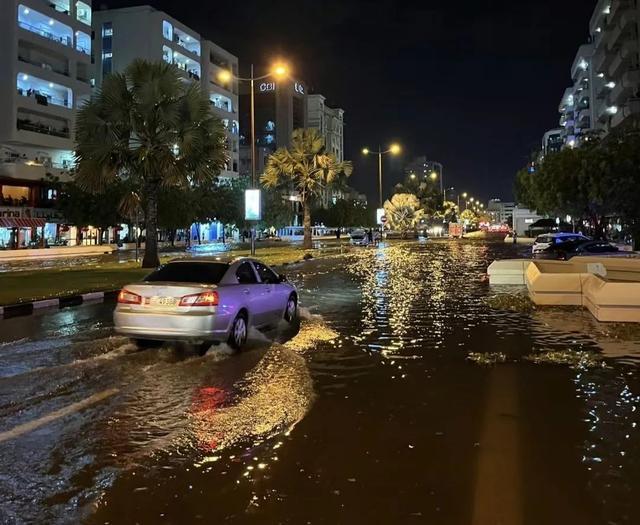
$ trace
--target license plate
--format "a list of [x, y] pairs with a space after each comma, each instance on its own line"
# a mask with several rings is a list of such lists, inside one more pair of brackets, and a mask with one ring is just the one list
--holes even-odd
[[178, 303], [178, 299], [171, 297], [152, 297], [149, 303], [153, 306], [168, 307], [175, 307]]

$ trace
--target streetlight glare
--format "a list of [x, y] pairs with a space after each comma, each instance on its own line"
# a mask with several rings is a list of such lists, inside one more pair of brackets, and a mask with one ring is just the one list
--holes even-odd
[[415, 179], [416, 177], [415, 173], [411, 173], [410, 177], [411, 179]]
[[287, 65], [282, 63], [278, 63], [273, 66], [272, 70], [272, 74], [276, 77], [280, 78], [284, 77], [288, 75], [288, 69]]
[[230, 82], [231, 81], [233, 76], [231, 72], [227, 70], [221, 70], [218, 74], [218, 79], [224, 83]]
[[392, 144], [389, 149], [390, 152], [395, 155], [399, 154], [401, 152], [401, 148], [400, 145], [396, 144]]
[[472, 203], [473, 203], [475, 199], [472, 197], [470, 199], [471, 204]]
[[465, 191], [462, 195], [462, 197], [466, 199], [468, 195]]
[[435, 171], [432, 171], [430, 175], [430, 178], [435, 181], [436, 180], [438, 175], [437, 174]]
[[362, 150], [362, 154], [367, 155], [368, 155], [370, 151], [369, 150], [368, 148], [363, 148]]

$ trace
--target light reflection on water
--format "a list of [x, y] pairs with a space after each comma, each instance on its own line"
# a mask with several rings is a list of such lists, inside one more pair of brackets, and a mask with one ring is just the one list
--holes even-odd
[[[539, 309], [533, 312], [503, 311], [487, 307], [486, 267], [494, 258], [515, 255], [510, 246], [442, 241], [438, 243], [395, 243], [376, 249], [353, 250], [341, 258], [306, 263], [287, 269], [288, 277], [300, 287], [303, 317], [299, 333], [264, 337], [247, 352], [230, 356], [222, 346], [201, 358], [169, 346], [150, 352], [131, 351], [120, 338], [109, 337], [108, 321], [80, 314], [61, 314], [68, 326], [61, 328], [50, 322], [45, 340], [55, 359], [41, 357], [46, 344], [36, 338], [15, 344], [23, 350], [22, 361], [0, 355], [1, 360], [21, 372], [0, 382], [6, 425], [16, 424], [18, 411], [32, 418], [95, 390], [118, 385], [122, 393], [103, 406], [2, 450], [3, 458], [28, 458], [18, 473], [15, 461], [0, 460], [0, 468], [15, 474], [12, 485], [0, 485], [12, 498], [9, 508], [23, 510], [28, 496], [33, 514], [51, 521], [65, 512], [86, 511], [88, 523], [135, 521], [153, 523], [168, 516], [185, 523], [213, 517], [237, 522], [294, 523], [329, 517], [331, 507], [339, 509], [333, 522], [359, 522], [358, 503], [365, 500], [380, 523], [403, 523], [415, 518], [434, 523], [469, 523], [468, 519], [443, 516], [442, 507], [453, 511], [469, 506], [467, 486], [445, 498], [446, 492], [475, 470], [474, 451], [482, 449], [473, 421], [485, 418], [483, 402], [495, 371], [508, 368], [517, 374], [516, 388], [532, 392], [555, 387], [551, 400], [578, 429], [574, 434], [553, 436], [573, 457], [561, 458], [584, 473], [570, 480], [610, 523], [637, 523], [640, 512], [631, 502], [640, 485], [639, 387], [634, 363], [638, 355], [638, 340], [617, 338], [583, 312]], [[577, 351], [604, 356], [608, 367], [575, 370], [555, 364], [533, 364], [523, 358], [546, 352]], [[470, 353], [504, 353], [506, 363], [480, 366], [466, 359]], [[538, 437], [556, 431], [543, 417]], [[368, 458], [382, 470], [362, 467]], [[48, 494], [35, 491], [34, 486], [47, 487]], [[532, 409], [543, 412], [550, 408], [540, 404]], [[394, 505], [384, 504], [393, 492]], [[521, 496], [534, 501], [535, 493]], [[518, 392], [500, 392], [508, 398]], [[461, 432], [443, 432], [452, 426]], [[424, 482], [431, 474], [435, 484]]]

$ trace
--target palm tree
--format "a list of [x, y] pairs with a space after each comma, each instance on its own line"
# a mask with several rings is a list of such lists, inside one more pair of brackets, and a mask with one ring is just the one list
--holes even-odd
[[420, 222], [424, 215], [424, 211], [421, 206], [420, 200], [414, 194], [406, 193], [397, 193], [392, 196], [391, 200], [387, 200], [384, 204], [385, 215], [387, 216], [390, 227], [401, 232], [403, 239], [409, 230], [415, 230]]
[[111, 74], [105, 78], [101, 89], [78, 113], [76, 136], [77, 183], [90, 191], [101, 191], [109, 184], [119, 179], [124, 180], [139, 194], [145, 217], [146, 247], [142, 267], [156, 267], [159, 263], [157, 248], [158, 210], [158, 196], [161, 188], [195, 187], [213, 184], [217, 175], [227, 161], [223, 123], [211, 114], [209, 102], [195, 83], [184, 83], [176, 68], [163, 62], [156, 63], [136, 59], [121, 73]]
[[283, 188], [288, 187], [297, 192], [303, 208], [304, 241], [303, 245], [304, 249], [312, 248], [311, 225], [311, 208], [314, 202], [321, 197], [323, 192], [328, 186], [339, 182], [341, 176], [350, 176], [353, 170], [352, 163], [348, 161], [338, 162], [334, 156], [325, 152], [325, 146], [324, 139], [316, 129], [298, 129], [293, 131], [289, 148], [280, 148], [270, 156], [264, 173], [261, 178], [263, 185], [268, 188]]

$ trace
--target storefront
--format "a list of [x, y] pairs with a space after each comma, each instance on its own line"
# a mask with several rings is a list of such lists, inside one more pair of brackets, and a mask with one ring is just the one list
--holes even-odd
[[34, 218], [10, 217], [0, 217], [0, 249], [15, 249], [44, 246], [44, 232], [46, 223], [44, 219]]

